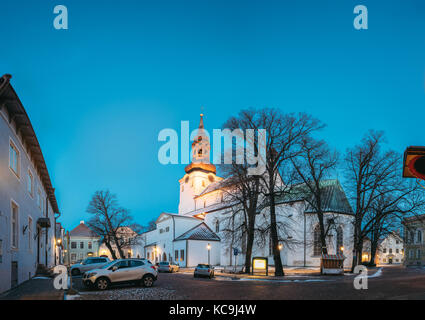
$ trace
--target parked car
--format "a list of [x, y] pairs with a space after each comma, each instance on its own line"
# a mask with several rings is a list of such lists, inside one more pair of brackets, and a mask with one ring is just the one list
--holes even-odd
[[214, 267], [210, 265], [206, 264], [198, 264], [194, 271], [194, 277], [209, 277], [210, 279], [214, 277]]
[[77, 263], [71, 266], [71, 274], [74, 275], [79, 275], [91, 270], [100, 268], [109, 263], [110, 263], [110, 259], [103, 257], [90, 257], [83, 260], [79, 263]]
[[101, 268], [92, 270], [90, 272], [86, 272], [83, 276], [83, 282], [86, 287], [95, 288], [101, 290], [106, 290], [112, 285], [124, 283], [135, 283], [139, 285], [143, 285], [146, 287], [151, 287], [157, 279], [158, 273], [156, 269], [148, 260], [140, 259], [120, 259], [111, 262]]
[[175, 264], [170, 262], [164, 261], [165, 262], [160, 262], [158, 267], [158, 271], [161, 272], [169, 272], [171, 273], [180, 271], [179, 270], [179, 266]]

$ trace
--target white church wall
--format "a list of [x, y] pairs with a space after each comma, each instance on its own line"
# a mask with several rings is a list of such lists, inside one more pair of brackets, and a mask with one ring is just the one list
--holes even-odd
[[210, 264], [215, 265], [220, 265], [220, 248], [221, 250], [220, 242], [216, 241], [188, 240], [188, 267], [194, 267], [201, 263], [208, 264], [208, 249], [207, 247], [209, 243], [211, 247], [210, 252]]

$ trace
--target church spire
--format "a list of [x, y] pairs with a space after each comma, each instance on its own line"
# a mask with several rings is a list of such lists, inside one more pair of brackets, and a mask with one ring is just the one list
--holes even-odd
[[216, 167], [212, 164], [210, 164], [210, 148], [211, 150], [210, 144], [205, 128], [204, 129], [203, 112], [200, 115], [200, 121], [197, 133], [192, 144], [192, 163], [186, 166], [185, 170], [188, 174], [189, 171], [198, 170], [206, 171], [216, 173]]

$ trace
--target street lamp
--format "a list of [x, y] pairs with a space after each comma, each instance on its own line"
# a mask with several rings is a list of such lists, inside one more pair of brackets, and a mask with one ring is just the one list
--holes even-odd
[[278, 247], [279, 250], [282, 250], [283, 246], [282, 244], [279, 244]]
[[207, 248], [208, 252], [208, 263], [210, 266], [210, 254], [211, 246], [208, 242]]

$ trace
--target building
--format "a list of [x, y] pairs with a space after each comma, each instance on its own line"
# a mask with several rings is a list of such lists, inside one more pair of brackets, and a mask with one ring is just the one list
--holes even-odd
[[[185, 167], [185, 172], [179, 182], [180, 199], [177, 213], [161, 213], [156, 222], [156, 229], [145, 233], [146, 243], [144, 250], [145, 257], [156, 262], [163, 261], [174, 261], [183, 267], [192, 267], [199, 263], [209, 263], [224, 266], [242, 266], [245, 260], [246, 244], [246, 234], [229, 237], [228, 232], [229, 227], [228, 222], [234, 208], [224, 198], [225, 190], [229, 184], [216, 174], [216, 166], [209, 163], [210, 153], [210, 145], [207, 135], [203, 133], [204, 128], [203, 115], [201, 116], [198, 132], [192, 146], [192, 162]], [[309, 196], [301, 184], [293, 194], [280, 196], [276, 198], [278, 223], [286, 227], [279, 229], [281, 260], [285, 266], [320, 266], [321, 248], [317, 215], [305, 199]], [[344, 263], [348, 268], [352, 261], [353, 212], [342, 187], [337, 180], [322, 181], [324, 195], [325, 221], [330, 230], [327, 237], [328, 254], [343, 253], [347, 256]], [[270, 236], [266, 236], [262, 241], [255, 241], [252, 256], [269, 257], [269, 264], [274, 265]], [[256, 223], [258, 228], [269, 223], [268, 207], [266, 204], [258, 216]], [[238, 255], [234, 256], [234, 249], [238, 249]], [[242, 217], [237, 215], [236, 220]]]
[[59, 216], [59, 211], [54, 191], [43, 155], [42, 151], [29, 118], [19, 98], [10, 83], [11, 75], [4, 75], [0, 80], [0, 293], [7, 290], [34, 276], [38, 266], [49, 268], [55, 266], [55, 228], [56, 220]]
[[403, 263], [404, 253], [404, 245], [403, 240], [398, 232], [393, 231], [389, 233], [379, 243], [377, 255], [377, 261], [376, 259], [377, 264], [399, 264]]
[[56, 223], [56, 232], [55, 236], [56, 242], [56, 248], [55, 257], [56, 265], [64, 265], [65, 251], [64, 243], [65, 239], [65, 231], [61, 224], [62, 223]]
[[425, 265], [424, 249], [424, 244], [423, 237], [425, 226], [425, 214], [423, 215], [415, 216], [404, 218], [403, 222], [404, 228], [404, 247], [405, 251], [404, 260], [404, 264], [408, 266], [417, 265]]
[[100, 236], [90, 229], [84, 222], [85, 221], [80, 221], [79, 225], [70, 231], [69, 235], [70, 237], [69, 246], [65, 238], [65, 250], [67, 250], [64, 261], [68, 264], [68, 256], [69, 256], [71, 264], [75, 263], [84, 259], [88, 257], [98, 256], [99, 249], [100, 243]]
[[[125, 258], [140, 258], [144, 257], [144, 252], [143, 248], [145, 244], [144, 239], [144, 235], [137, 234], [134, 230], [129, 227], [119, 227], [118, 230], [117, 235], [121, 244], [121, 249]], [[106, 244], [102, 242], [99, 248], [99, 256], [107, 257], [111, 260], [114, 259], [112, 255]], [[111, 248], [114, 252], [115, 255], [118, 259], [120, 256], [116, 245], [113, 241], [111, 244]]]

